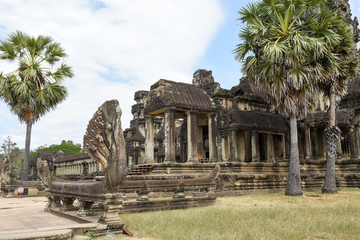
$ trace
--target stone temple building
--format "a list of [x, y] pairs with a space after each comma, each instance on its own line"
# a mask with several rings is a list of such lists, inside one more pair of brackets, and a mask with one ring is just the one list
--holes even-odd
[[[184, 83], [161, 79], [152, 85], [149, 91], [139, 91], [134, 94], [136, 103], [132, 108], [133, 119], [129, 128], [124, 131], [127, 144], [128, 165], [131, 167], [139, 164], [166, 163], [237, 162], [286, 162], [289, 158], [289, 128], [288, 121], [280, 115], [276, 111], [262, 96], [261, 92], [253, 88], [245, 78], [240, 79], [240, 83], [229, 90], [221, 88], [219, 83], [215, 82], [211, 71], [201, 69], [194, 72], [192, 84]], [[349, 93], [340, 103], [337, 113], [337, 123], [342, 131], [342, 136], [338, 144], [338, 158], [357, 158], [360, 153], [360, 79], [358, 78], [350, 84]], [[299, 151], [301, 159], [325, 159], [325, 137], [324, 130], [328, 123], [327, 105], [319, 95], [314, 112], [309, 112], [306, 118], [298, 122]]]
[[[211, 71], [200, 69], [195, 72], [191, 84], [161, 79], [152, 85], [148, 91], [137, 91], [134, 97], [135, 103], [132, 108], [133, 119], [129, 128], [124, 130], [126, 145], [127, 162], [130, 169], [129, 174], [141, 179], [162, 178], [175, 173], [188, 178], [210, 171], [219, 163], [221, 171], [216, 183], [216, 191], [220, 194], [244, 194], [244, 191], [268, 191], [285, 189], [290, 151], [289, 126], [288, 120], [277, 113], [276, 109], [263, 98], [263, 94], [250, 85], [246, 78], [241, 78], [239, 84], [229, 89], [223, 89], [214, 79]], [[343, 133], [337, 146], [336, 178], [338, 187], [360, 187], [360, 76], [350, 83], [348, 93], [337, 106], [337, 124]], [[316, 105], [313, 111], [308, 113], [307, 117], [298, 121], [298, 139], [301, 173], [303, 187], [307, 189], [316, 189], [321, 187], [325, 176], [326, 156], [325, 136], [324, 131], [328, 123], [327, 105], [321, 96], [317, 96]], [[86, 154], [69, 155], [58, 153], [40, 153], [30, 164], [32, 176], [36, 178], [36, 162], [38, 158], [46, 160], [53, 174], [59, 177], [75, 180], [82, 179], [90, 179], [104, 174], [103, 166], [95, 162]]]
[[[137, 103], [132, 106], [133, 119], [125, 132], [127, 162], [130, 169], [129, 175], [144, 175], [143, 178], [160, 177], [173, 173], [190, 174], [185, 177], [211, 170], [217, 164], [222, 168], [217, 183], [216, 191], [232, 193], [236, 192], [278, 189], [285, 188], [287, 176], [290, 147], [288, 120], [278, 114], [276, 109], [264, 99], [262, 92], [251, 86], [246, 78], [241, 78], [239, 84], [230, 89], [223, 89], [214, 79], [211, 71], [200, 69], [193, 73], [192, 84], [161, 79], [153, 84], [148, 90], [136, 91], [134, 99]], [[337, 106], [337, 126], [341, 129], [342, 133], [337, 145], [336, 178], [338, 187], [360, 187], [360, 76], [349, 83], [348, 93]], [[325, 129], [328, 124], [328, 106], [321, 95], [315, 97], [316, 106], [305, 118], [298, 121], [298, 141], [302, 184], [306, 188], [320, 188], [324, 180], [326, 161]], [[70, 156], [56, 156], [44, 154], [37, 157], [48, 160], [48, 164], [55, 175], [75, 179], [82, 179], [104, 174], [103, 167], [93, 161], [85, 154]], [[354, 42], [360, 42], [360, 32], [358, 19], [352, 17], [348, 1], [330, 0], [329, 4], [334, 8], [342, 11], [345, 21], [353, 26]], [[36, 158], [32, 163], [31, 173], [36, 174]]]

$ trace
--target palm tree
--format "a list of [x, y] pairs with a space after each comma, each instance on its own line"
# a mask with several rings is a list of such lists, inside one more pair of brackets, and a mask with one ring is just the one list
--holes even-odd
[[[319, 61], [324, 69], [323, 76], [324, 76], [323, 81], [319, 82], [319, 87], [329, 102], [329, 126], [325, 129], [326, 137], [326, 155], [327, 163], [325, 179], [322, 189], [322, 193], [336, 193], [337, 191], [335, 173], [335, 167], [336, 149], [337, 141], [341, 134], [340, 130], [336, 125], [336, 101], [341, 99], [346, 93], [347, 85], [348, 81], [354, 78], [356, 74], [359, 60], [358, 59], [357, 49], [353, 39], [352, 27], [344, 21], [336, 11], [327, 10], [323, 13], [329, 15], [327, 19], [331, 18], [332, 27], [333, 33], [330, 39], [325, 37], [326, 43], [333, 54], [329, 55], [324, 55]], [[318, 25], [317, 28], [318, 32], [326, 36], [326, 32], [324, 30], [327, 26]]]
[[70, 67], [63, 63], [59, 64], [59, 61], [66, 57], [65, 51], [59, 43], [53, 41], [51, 37], [41, 35], [35, 38], [19, 31], [9, 35], [7, 40], [0, 42], [0, 59], [18, 63], [18, 66], [14, 71], [9, 73], [0, 75], [0, 98], [4, 100], [9, 106], [11, 111], [18, 116], [20, 122], [27, 124], [26, 132], [25, 149], [23, 169], [21, 180], [28, 180], [30, 142], [32, 125], [42, 116], [49, 111], [66, 98], [67, 94], [66, 88], [61, 84], [64, 79], [74, 77]]
[[253, 85], [260, 87], [265, 93], [266, 97], [274, 104], [279, 112], [290, 118], [290, 141], [291, 145], [288, 177], [285, 194], [294, 196], [302, 195], [297, 132], [297, 119], [304, 117], [308, 108], [311, 104], [311, 97], [317, 90], [317, 82], [321, 80], [322, 66], [316, 61], [325, 54], [330, 54], [322, 37], [313, 29], [322, 21], [326, 22], [328, 19], [321, 17], [321, 6], [325, 5], [325, 0], [264, 0], [257, 3], [250, 4], [239, 12], [241, 21], [245, 26], [238, 36], [242, 41], [234, 51], [237, 60], [244, 63], [242, 71], [247, 74]]

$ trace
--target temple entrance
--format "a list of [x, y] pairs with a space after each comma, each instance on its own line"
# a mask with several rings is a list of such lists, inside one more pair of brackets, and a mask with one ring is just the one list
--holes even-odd
[[266, 161], [267, 159], [267, 154], [266, 156], [267, 150], [267, 146], [266, 142], [267, 138], [267, 134], [263, 133], [259, 133], [259, 151], [260, 161]]

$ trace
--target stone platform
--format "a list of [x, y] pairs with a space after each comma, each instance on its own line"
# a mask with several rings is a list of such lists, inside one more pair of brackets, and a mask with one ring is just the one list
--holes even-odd
[[61, 217], [55, 215], [43, 210], [48, 200], [44, 197], [33, 197], [31, 198], [0, 198], [0, 240], [31, 239], [72, 239], [74, 234], [80, 234], [89, 229], [92, 229], [100, 227], [98, 223], [81, 223]]
[[[153, 164], [151, 171], [138, 175], [128, 176], [128, 179], [137, 180], [146, 180], [171, 177], [176, 178], [177, 175], [180, 178], [192, 178], [199, 175], [208, 173], [218, 163], [220, 167], [220, 172], [214, 187], [214, 191], [217, 196], [228, 196], [261, 193], [277, 192], [285, 190], [288, 174], [288, 162], [273, 163], [267, 162], [253, 162], [249, 163], [243, 162], [217, 162], [213, 163], [182, 164], [180, 163], [163, 163]], [[312, 190], [321, 189], [324, 181], [326, 170], [326, 160], [301, 160], [300, 166], [301, 170], [302, 187], [306, 190]], [[339, 160], [336, 160], [336, 180], [338, 188], [360, 188], [360, 159], [347, 159]], [[163, 192], [151, 192], [149, 196], [162, 196]], [[142, 167], [140, 164], [134, 168]], [[195, 190], [195, 188], [186, 190]]]

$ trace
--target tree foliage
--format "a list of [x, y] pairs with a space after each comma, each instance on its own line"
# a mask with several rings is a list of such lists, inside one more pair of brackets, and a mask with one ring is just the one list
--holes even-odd
[[54, 41], [50, 36], [44, 36], [32, 37], [27, 34], [18, 31], [9, 35], [5, 41], [0, 41], [0, 59], [13, 63], [17, 63], [18, 67], [12, 72], [4, 74], [0, 73], [0, 99], [4, 100], [8, 105], [13, 113], [16, 114], [20, 122], [26, 123], [27, 127], [26, 131], [25, 150], [23, 169], [21, 180], [28, 180], [28, 170], [31, 133], [32, 125], [50, 110], [55, 108], [57, 104], [65, 100], [67, 93], [66, 87], [62, 85], [63, 79], [73, 77], [72, 69], [64, 63], [59, 62], [67, 56], [64, 50], [59, 43]]
[[7, 40], [0, 42], [0, 59], [10, 62], [19, 64], [15, 71], [0, 75], [0, 96], [9, 106], [12, 112], [16, 114], [21, 122], [28, 122], [35, 123], [39, 118], [54, 107], [66, 98], [67, 94], [66, 88], [61, 84], [64, 79], [74, 77], [70, 67], [64, 63], [58, 64], [61, 59], [66, 57], [65, 51], [58, 42], [54, 42], [52, 38], [48, 36], [44, 36], [32, 37], [24, 33], [18, 31], [9, 35]]
[[30, 154], [30, 159], [32, 159], [36, 157], [40, 152], [56, 152], [61, 151], [70, 155], [77, 154], [82, 152], [81, 144], [76, 144], [71, 140], [66, 140], [68, 141], [62, 140], [63, 141], [59, 144], [54, 144], [48, 147], [46, 146], [41, 146], [35, 150], [35, 151]]
[[325, 80], [325, 74], [329, 69], [334, 70], [333, 66], [325, 67], [323, 59], [330, 59], [329, 64], [335, 64], [339, 59], [338, 54], [332, 48], [339, 45], [343, 40], [337, 31], [340, 18], [325, 6], [326, 0], [263, 0], [256, 3], [252, 3], [240, 11], [240, 19], [245, 26], [239, 35], [241, 42], [234, 51], [237, 60], [243, 63], [242, 69], [254, 86], [260, 87], [267, 97], [276, 107], [279, 112], [290, 118], [291, 147], [288, 180], [286, 190], [286, 195], [302, 195], [299, 162], [299, 153], [297, 143], [297, 125], [296, 120], [305, 116], [308, 108], [312, 106], [313, 95], [318, 92], [319, 83]]
[[20, 171], [22, 167], [23, 155], [23, 151], [17, 147], [15, 142], [13, 142], [10, 136], [7, 136], [7, 137], [3, 139], [3, 142], [0, 149], [0, 165], [1, 171], [2, 173], [5, 157], [5, 155], [8, 160], [10, 165], [10, 171], [11, 169], [10, 176], [12, 178], [14, 178], [20, 174]]

